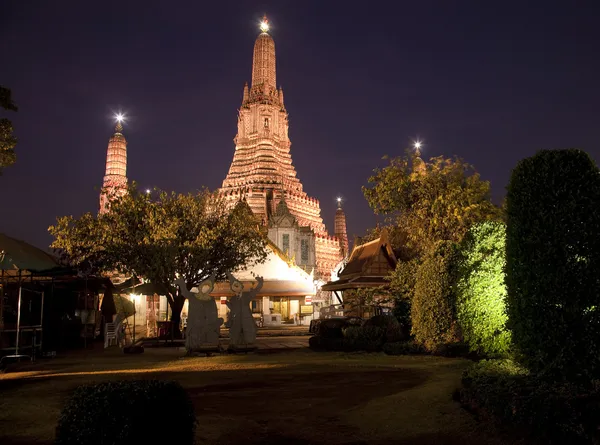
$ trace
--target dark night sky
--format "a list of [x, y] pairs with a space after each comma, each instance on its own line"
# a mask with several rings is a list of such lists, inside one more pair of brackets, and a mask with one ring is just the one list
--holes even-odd
[[113, 131], [112, 111], [122, 110], [130, 118], [123, 131], [128, 141], [128, 176], [141, 185], [185, 192], [205, 186], [219, 188], [230, 164], [243, 85], [251, 76], [252, 50], [262, 12], [269, 14], [278, 57], [277, 80], [283, 86], [290, 122], [293, 160], [306, 192], [320, 200], [325, 224], [332, 230], [336, 195], [344, 196], [350, 237], [363, 232], [376, 221], [359, 190], [384, 154], [400, 155], [417, 135], [425, 140], [425, 156], [458, 155], [475, 165], [484, 178], [491, 180], [495, 200], [501, 200], [511, 171], [518, 160], [544, 148], [580, 147], [600, 161], [599, 105], [600, 101], [600, 34], [598, 1], [498, 1], [466, 0], [350, 2], [320, 0], [255, 2], [247, 0], [214, 2], [162, 0], [81, 1], [3, 0], [0, 4], [0, 83], [11, 88], [20, 112], [1, 115], [12, 118], [18, 138], [18, 162], [0, 177], [2, 196], [0, 231], [45, 248], [52, 241], [46, 230], [59, 215], [96, 212], [108, 141]]

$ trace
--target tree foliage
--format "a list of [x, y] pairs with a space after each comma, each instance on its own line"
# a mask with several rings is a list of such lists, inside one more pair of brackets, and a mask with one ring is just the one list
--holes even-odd
[[473, 227], [467, 232], [460, 246], [456, 269], [456, 314], [464, 339], [468, 342], [470, 350], [488, 354], [503, 354], [507, 352], [510, 346], [510, 334], [506, 326], [507, 317], [506, 308], [506, 293], [505, 274], [504, 270], [506, 261], [505, 251], [506, 231], [505, 224], [501, 222], [486, 221]]
[[205, 190], [197, 194], [180, 194], [155, 191], [156, 199], [132, 186], [127, 194], [119, 198], [113, 197], [109, 212], [95, 216], [89, 213], [77, 218], [68, 215], [57, 219], [57, 224], [48, 229], [55, 239], [51, 247], [61, 251], [71, 265], [90, 265], [104, 272], [119, 272], [144, 278], [163, 288], [173, 312], [173, 320], [178, 322], [184, 300], [173, 283], [178, 275], [182, 276], [189, 290], [214, 274], [217, 279], [225, 278], [227, 272], [233, 271], [243, 265], [264, 261], [266, 257], [266, 239], [260, 231], [258, 223], [246, 203], [239, 203], [231, 212], [212, 194]]
[[[3, 168], [10, 166], [16, 161], [16, 155], [14, 151], [17, 141], [13, 134], [13, 129], [11, 121], [3, 117], [0, 121], [0, 175], [2, 172]], [[0, 105], [4, 110], [17, 111], [18, 109], [14, 102], [12, 101], [11, 90], [0, 85]]]
[[374, 174], [368, 180], [369, 186], [363, 187], [363, 192], [369, 204], [376, 214], [385, 215], [388, 223], [393, 224], [406, 238], [406, 247], [420, 255], [435, 246], [438, 241], [447, 240], [459, 242], [471, 225], [484, 220], [500, 218], [500, 210], [490, 201], [490, 183], [483, 181], [473, 167], [458, 158], [449, 159], [442, 156], [432, 158], [426, 163], [413, 153], [407, 152], [406, 156], [389, 159], [389, 164], [383, 168], [374, 170]]
[[597, 377], [600, 373], [600, 173], [590, 157], [583, 151], [570, 149], [566, 150], [545, 150], [520, 162], [513, 171], [508, 188], [507, 199], [507, 280], [509, 325], [520, 362], [534, 371], [546, 371], [551, 375], [572, 376], [588, 375]]
[[453, 267], [456, 255], [456, 244], [449, 241], [442, 241], [424, 257], [423, 261], [417, 272], [414, 295], [411, 310], [412, 333], [416, 341], [422, 344], [429, 350], [434, 350], [437, 345], [460, 340], [455, 317], [453, 289], [454, 284]]

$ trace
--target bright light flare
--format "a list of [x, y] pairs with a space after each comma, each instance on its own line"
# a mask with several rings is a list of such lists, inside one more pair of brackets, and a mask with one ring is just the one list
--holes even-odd
[[124, 121], [125, 119], [124, 115], [120, 113], [119, 113], [115, 115], [115, 119], [120, 123]]
[[268, 20], [265, 16], [261, 22], [260, 25], [260, 29], [263, 33], [267, 33], [269, 31], [269, 27]]
[[342, 198], [341, 197], [337, 197], [336, 200], [339, 204], [340, 203], [342, 202]]
[[149, 194], [151, 193], [151, 189], [146, 189], [146, 193]]
[[414, 148], [418, 150], [422, 147], [422, 142], [418, 140], [414, 142]]

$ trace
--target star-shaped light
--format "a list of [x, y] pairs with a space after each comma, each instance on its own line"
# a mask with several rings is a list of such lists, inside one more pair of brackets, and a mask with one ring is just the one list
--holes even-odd
[[116, 118], [117, 122], [122, 123], [125, 119], [124, 115], [122, 113], [117, 113], [115, 116], [115, 120]]
[[422, 147], [422, 142], [418, 140], [414, 142], [414, 148], [418, 150]]
[[262, 20], [260, 24], [260, 29], [263, 33], [267, 33], [269, 30], [269, 26], [267, 17], [265, 15]]

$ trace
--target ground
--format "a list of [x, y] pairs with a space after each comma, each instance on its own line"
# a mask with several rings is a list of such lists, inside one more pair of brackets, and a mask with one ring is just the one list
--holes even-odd
[[[452, 392], [460, 383], [461, 372], [469, 364], [466, 360], [424, 356], [407, 356], [395, 357], [377, 354], [318, 353], [306, 349], [266, 350], [256, 354], [185, 358], [179, 348], [148, 348], [142, 355], [125, 355], [116, 349], [81, 351], [64, 358], [40, 361], [35, 364], [22, 364], [0, 376], [0, 444], [52, 444], [57, 419], [65, 400], [76, 386], [94, 381], [139, 378], [158, 378], [178, 381], [187, 389], [194, 402], [198, 419], [197, 444], [204, 444], [386, 444], [509, 444], [508, 440], [490, 436], [488, 425], [480, 424], [452, 399]], [[160, 412], [148, 420], [148, 428], [169, 428], [160, 422]]]

